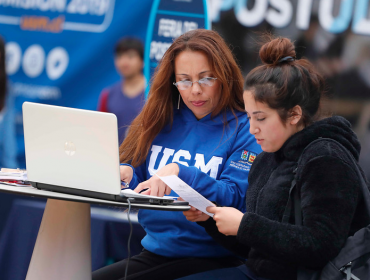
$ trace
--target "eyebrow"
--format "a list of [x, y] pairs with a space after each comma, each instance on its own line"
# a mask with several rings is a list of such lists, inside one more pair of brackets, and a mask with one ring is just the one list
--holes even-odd
[[[203, 74], [207, 72], [213, 72], [210, 70], [205, 70], [207, 71], [203, 71], [197, 74], [199, 75]], [[189, 74], [175, 74], [178, 75], [182, 75], [189, 76]]]
[[251, 114], [265, 113], [263, 111], [256, 111]]

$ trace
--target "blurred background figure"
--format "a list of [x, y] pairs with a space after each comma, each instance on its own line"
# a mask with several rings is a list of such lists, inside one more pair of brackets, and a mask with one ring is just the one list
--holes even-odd
[[5, 70], [5, 45], [3, 40], [0, 36], [0, 167], [14, 168], [18, 167], [16, 159], [17, 149], [16, 150], [15, 129], [15, 121], [14, 114], [13, 97], [8, 90], [7, 82], [7, 78]]
[[[13, 95], [8, 90], [7, 78], [5, 70], [5, 45], [3, 40], [0, 36], [0, 168], [16, 168], [18, 167], [16, 159], [17, 150], [15, 136], [15, 123], [13, 103]], [[0, 196], [0, 236], [4, 228], [9, 211], [15, 196], [9, 194], [1, 193]]]
[[114, 113], [117, 117], [118, 125], [119, 144], [123, 141], [126, 135], [126, 132], [133, 119], [138, 115], [144, 105], [145, 99], [144, 95], [146, 84], [145, 78], [143, 74], [143, 56], [144, 54], [143, 45], [139, 39], [131, 38], [122, 38], [117, 42], [115, 49], [115, 54], [114, 63], [117, 71], [121, 77], [121, 80], [113, 85], [103, 90], [99, 99], [98, 110], [102, 112], [107, 112]]

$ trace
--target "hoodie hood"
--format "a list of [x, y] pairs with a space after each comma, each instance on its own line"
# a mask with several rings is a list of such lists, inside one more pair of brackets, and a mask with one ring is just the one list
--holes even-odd
[[338, 142], [344, 146], [354, 157], [358, 161], [361, 149], [361, 146], [356, 135], [351, 128], [351, 124], [345, 118], [338, 116], [334, 116], [318, 121], [298, 132], [289, 138], [277, 153], [280, 156], [293, 160], [297, 160], [307, 145], [319, 138], [329, 138]]
[[[178, 114], [182, 116], [182, 119], [186, 122], [196, 122], [205, 124], [210, 125], [222, 125], [224, 124], [225, 116], [227, 121], [227, 122], [234, 121], [235, 121], [235, 117], [231, 110], [226, 110], [226, 112], [222, 111], [217, 115], [212, 118], [211, 113], [203, 117], [202, 119], [198, 120], [193, 113], [186, 105], [182, 104], [180, 108], [180, 110], [174, 109], [174, 114]], [[245, 112], [234, 110], [235, 115], [238, 117], [245, 115]]]

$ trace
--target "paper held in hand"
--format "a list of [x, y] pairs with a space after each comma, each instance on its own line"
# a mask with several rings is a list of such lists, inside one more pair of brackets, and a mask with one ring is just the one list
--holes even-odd
[[159, 176], [156, 174], [154, 175], [158, 177], [175, 192], [192, 206], [198, 209], [204, 213], [212, 217], [213, 217], [214, 214], [207, 212], [206, 209], [209, 206], [216, 206], [196, 191], [183, 181], [177, 176], [176, 175], [166, 176]]

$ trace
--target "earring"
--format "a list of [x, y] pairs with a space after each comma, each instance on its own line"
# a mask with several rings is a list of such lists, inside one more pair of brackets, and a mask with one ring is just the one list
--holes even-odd
[[180, 92], [179, 94], [178, 102], [177, 109], [179, 110], [180, 105], [180, 101], [181, 97]]

